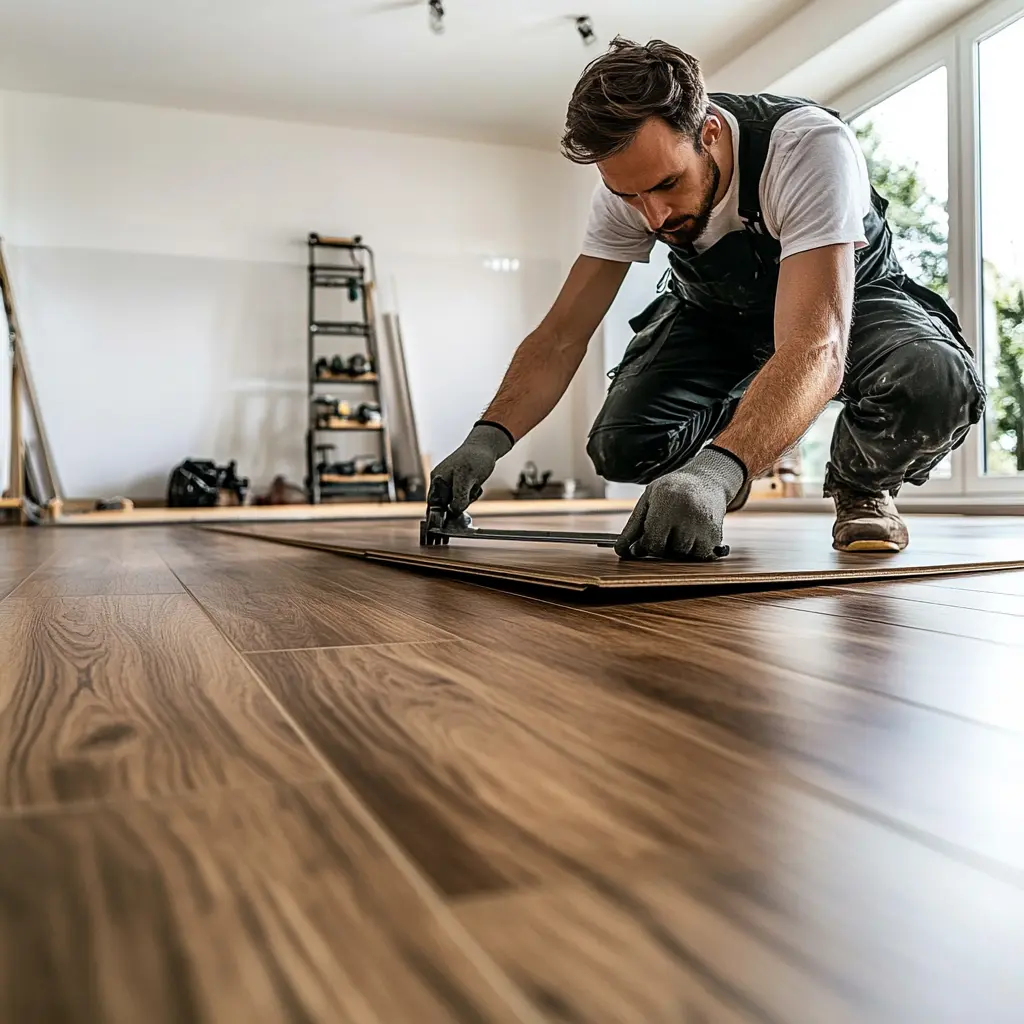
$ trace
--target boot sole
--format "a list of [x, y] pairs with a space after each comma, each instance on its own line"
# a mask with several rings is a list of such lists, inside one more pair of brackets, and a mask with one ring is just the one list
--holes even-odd
[[897, 543], [892, 541], [878, 540], [855, 540], [841, 546], [834, 545], [836, 550], [847, 552], [882, 552], [897, 553], [904, 549]]

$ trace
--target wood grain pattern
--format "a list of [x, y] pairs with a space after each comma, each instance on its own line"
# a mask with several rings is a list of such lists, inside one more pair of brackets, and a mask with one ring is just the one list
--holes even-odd
[[902, 1024], [913, 1021], [956, 1024], [969, 1020], [1014, 1024], [1024, 1003], [1024, 974], [1018, 969], [1024, 945], [1024, 896], [1019, 889], [960, 867], [945, 857], [833, 807], [793, 793], [785, 831], [756, 836], [726, 864], [679, 854], [625, 873], [612, 868], [587, 881], [471, 900], [459, 906], [459, 917], [513, 979], [552, 1020], [598, 1024], [675, 1024], [684, 1021], [803, 1024]]
[[[667, 645], [629, 627], [647, 624], [640, 616], [648, 609], [618, 608], [608, 627], [572, 644], [568, 637], [544, 650], [550, 668], [698, 719], [727, 731], [739, 741], [762, 748], [792, 775], [902, 827], [911, 827], [949, 844], [956, 856], [982, 855], [994, 871], [1009, 867], [1016, 877], [1024, 867], [1024, 810], [1015, 796], [1024, 784], [1024, 750], [1017, 735], [879, 693], [880, 688], [929, 690], [931, 680], [915, 673], [908, 684], [906, 630], [895, 636], [881, 676], [876, 665], [845, 660], [844, 636], [866, 628], [853, 620], [843, 633], [842, 619], [814, 616], [822, 624], [812, 646], [792, 637], [793, 656], [787, 665], [772, 664], [762, 651], [771, 649], [769, 630], [758, 629], [746, 606], [710, 598], [703, 612], [664, 619], [658, 630], [675, 641]], [[970, 692], [974, 679], [988, 679], [985, 692], [1002, 685], [1004, 714], [1017, 689], [1019, 674], [1011, 666], [1019, 659], [998, 654], [981, 663], [964, 659], [960, 638], [921, 633], [931, 640], [934, 664], [945, 660], [945, 643], [952, 641], [951, 656], [959, 652], [964, 673], [945, 680]], [[858, 688], [835, 682], [836, 677], [854, 680], [860, 672], [864, 681]], [[801, 660], [818, 662], [816, 674], [800, 672]], [[978, 645], [999, 652], [1016, 652], [996, 645]], [[729, 641], [738, 631], [743, 636], [737, 644]], [[997, 717], [998, 703], [987, 714]]]
[[37, 569], [20, 590], [20, 597], [43, 599], [53, 597], [182, 593], [183, 589], [142, 530], [73, 532], [48, 529], [40, 531], [46, 540], [36, 548], [48, 551], [48, 557], [37, 563]]
[[[622, 622], [622, 616], [647, 613], [650, 607], [616, 606], [616, 619], [594, 624], [595, 612], [556, 607], [475, 588], [458, 598], [454, 582], [441, 593], [430, 579], [420, 591], [409, 587], [404, 606], [420, 615], [432, 601], [446, 615], [462, 617], [460, 627], [443, 617], [426, 621], [455, 628], [490, 652], [473, 674], [453, 664], [462, 685], [475, 678], [496, 693], [516, 693], [529, 681], [530, 700], [551, 716], [559, 706], [577, 708], [600, 690], [701, 730], [706, 739], [739, 750], [759, 750], [791, 775], [898, 825], [932, 835], [966, 860], [980, 855], [994, 871], [1024, 869], [1024, 810], [1015, 796], [1024, 782], [1024, 752], [1018, 738], [1021, 716], [1016, 714], [1016, 656], [1011, 648], [895, 627], [872, 626], [809, 614], [783, 621], [772, 610], [721, 599], [671, 602], [685, 611], [678, 619], [665, 618], [653, 634], [642, 617]], [[291, 708], [305, 728], [314, 729], [319, 715], [330, 721], [330, 703], [344, 700], [344, 695], [317, 696], [313, 710]], [[305, 699], [305, 690], [296, 681], [289, 696], [296, 703]], [[332, 668], [316, 675], [329, 688]], [[497, 654], [519, 656], [509, 665]], [[562, 697], [543, 700], [557, 688]]]
[[109, 805], [88, 812], [0, 819], [0, 1020], [58, 1024], [307, 1024], [311, 1022], [539, 1023], [539, 1018], [434, 898], [397, 861], [361, 812], [328, 783], [299, 787], [260, 787], [190, 799]]
[[144, 797], [277, 780], [309, 779], [323, 773], [240, 659], [188, 595], [167, 595], [28, 600], [15, 595], [0, 605], [0, 756], [0, 808], [18, 808], [129, 796]]
[[[1014, 520], [921, 516], [910, 523], [914, 539], [908, 551], [897, 554], [871, 555], [836, 552], [831, 547], [831, 517], [811, 514], [742, 514], [728, 518], [725, 539], [734, 549], [728, 558], [705, 564], [646, 561], [622, 562], [612, 551], [584, 546], [498, 542], [453, 541], [449, 546], [421, 548], [415, 524], [360, 523], [277, 524], [234, 528], [249, 536], [413, 567], [469, 576], [522, 581], [561, 588], [610, 590], [643, 587], [746, 586], [758, 584], [870, 579], [1024, 568], [1024, 532]], [[504, 528], [572, 529], [613, 532], [620, 530], [627, 516], [486, 517], [487, 525]]]
[[[815, 588], [762, 595], [589, 605], [582, 609], [574, 599], [540, 601], [439, 577], [411, 574], [398, 568], [313, 554], [315, 571], [354, 593], [373, 592], [383, 603], [399, 608], [433, 627], [498, 651], [526, 652], [555, 672], [576, 666], [576, 651], [588, 630], [602, 634], [611, 645], [628, 643], [622, 630], [593, 622], [587, 616], [600, 616], [667, 635], [670, 648], [684, 655], [697, 633], [700, 650], [721, 649], [744, 659], [752, 676], [761, 665], [920, 706], [1003, 730], [1024, 733], [1024, 703], [1018, 700], [1018, 653], [1005, 647], [957, 636], [934, 637], [931, 632], [891, 624], [870, 626], [857, 621], [823, 621], [811, 611], [796, 608], [781, 598], [813, 593], [829, 596], [847, 588]], [[888, 596], [917, 584], [873, 584]], [[928, 594], [962, 593], [927, 586]], [[639, 644], [659, 644], [654, 636]]]
[[197, 600], [236, 647], [245, 651], [451, 640], [454, 636], [425, 624], [395, 605], [378, 601], [371, 590], [362, 593], [338, 587], [318, 568], [324, 557], [312, 552], [301, 552], [197, 532], [178, 540], [173, 550], [162, 548], [167, 558]]
[[[86, 531], [16, 531], [48, 540], [0, 542], [16, 561], [7, 575], [52, 573], [48, 587], [136, 587], [158, 560], [208, 605], [239, 646], [311, 639], [331, 647], [239, 655], [190, 594], [48, 597], [54, 589], [19, 587], [0, 608], [0, 1021], [109, 1022], [545, 1021], [827, 1024], [1016, 1024], [1024, 998], [1024, 702], [1019, 700], [1021, 574], [626, 602], [531, 591], [532, 597], [240, 535], [155, 527], [100, 544]], [[936, 522], [914, 536], [922, 558], [1013, 549], [1015, 523], [992, 534], [974, 520], [949, 529]], [[808, 544], [762, 517], [756, 545], [772, 558], [796, 557]], [[388, 640], [404, 629], [431, 642]]]
[[789, 608], [861, 623], [866, 633], [876, 625], [893, 625], [950, 636], [960, 636], [1015, 646], [1024, 645], [1024, 634], [1018, 616], [998, 612], [995, 607], [971, 609], [968, 602], [955, 606], [935, 601], [906, 600], [902, 594], [876, 590], [868, 592], [847, 588], [815, 588], [811, 594], [790, 591], [757, 596], [758, 604], [772, 602], [783, 604]]
[[[863, 691], [1002, 730], [1024, 733], [1024, 704], [1020, 701], [1017, 665], [1020, 655], [1012, 647], [955, 635], [937, 635], [935, 631], [902, 623], [818, 615], [816, 604], [800, 605], [802, 590], [765, 595], [752, 595], [605, 606], [591, 612], [624, 624], [656, 630], [681, 648], [716, 646], [725, 655], [742, 658], [752, 674], [758, 664], [793, 676], [793, 686], [801, 676]], [[814, 589], [826, 605], [842, 587]], [[917, 626], [927, 625], [927, 618], [918, 619]]]
[[[684, 812], [659, 789], [639, 783], [585, 738], [559, 721], [544, 722], [542, 711], [518, 706], [518, 713], [489, 699], [477, 686], [481, 673], [489, 674], [498, 687], [517, 686], [504, 661], [474, 645], [455, 643], [391, 648], [330, 649], [255, 655], [250, 658], [279, 700], [326, 757], [443, 891], [463, 895], [574, 873], [610, 859], [629, 859], [656, 849], [668, 835], [680, 841], [704, 842], [690, 817], [700, 818], [698, 809]], [[620, 720], [628, 709], [618, 705], [614, 710]]]

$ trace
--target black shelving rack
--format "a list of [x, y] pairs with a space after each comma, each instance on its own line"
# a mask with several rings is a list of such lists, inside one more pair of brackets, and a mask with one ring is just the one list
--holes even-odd
[[[337, 238], [311, 233], [308, 238], [308, 320], [307, 324], [308, 420], [306, 441], [307, 489], [310, 502], [314, 504], [337, 497], [375, 497], [395, 502], [396, 493], [387, 408], [380, 377], [381, 371], [376, 332], [374, 294], [376, 277], [373, 251], [359, 237]], [[321, 435], [352, 431], [375, 439], [384, 473], [353, 474], [320, 473], [317, 443]], [[362, 338], [371, 372], [358, 375], [317, 373], [317, 341], [323, 337]], [[324, 414], [317, 401], [326, 386], [342, 389], [349, 386], [372, 387], [380, 420], [365, 421]], [[317, 313], [317, 294], [322, 289], [345, 289], [351, 302], [358, 303], [361, 320], [319, 320]]]

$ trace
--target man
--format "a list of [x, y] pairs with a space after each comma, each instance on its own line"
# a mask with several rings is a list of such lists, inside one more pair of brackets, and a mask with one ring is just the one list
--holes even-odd
[[619, 556], [706, 560], [720, 555], [724, 515], [745, 502], [750, 480], [794, 446], [833, 397], [845, 404], [836, 424], [824, 489], [837, 506], [832, 546], [845, 551], [899, 551], [908, 544], [907, 529], [892, 500], [905, 482], [921, 484], [944, 455], [960, 444], [984, 410], [984, 392], [955, 315], [939, 297], [908, 279], [893, 254], [884, 200], [873, 191], [856, 137], [834, 113], [803, 99], [706, 93], [697, 59], [660, 40], [644, 46], [616, 38], [609, 51], [586, 68], [569, 105], [562, 151], [575, 163], [596, 164], [601, 176], [580, 256], [543, 323], [519, 346], [493, 402], [460, 447], [436, 468], [431, 481], [450, 484], [456, 513], [478, 497], [497, 460], [550, 412], [564, 392], [633, 261], [646, 261], [656, 240], [669, 245], [670, 287], [630, 324], [636, 333], [618, 368], [587, 445], [594, 467], [607, 479], [649, 484], [615, 546]]

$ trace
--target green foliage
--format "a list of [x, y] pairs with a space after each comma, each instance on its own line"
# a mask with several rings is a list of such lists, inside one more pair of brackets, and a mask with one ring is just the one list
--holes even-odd
[[870, 178], [875, 188], [889, 203], [887, 219], [893, 232], [898, 256], [906, 271], [918, 282], [944, 296], [948, 296], [948, 219], [946, 203], [940, 201], [929, 192], [916, 167], [895, 163], [881, 153], [881, 139], [873, 122], [861, 119], [853, 127], [864, 151]]
[[[860, 119], [853, 127], [864, 151], [872, 184], [889, 203], [887, 215], [899, 259], [910, 277], [944, 296], [948, 296], [948, 221], [946, 204], [930, 194], [916, 167], [895, 163], [881, 152], [883, 143], [873, 122]], [[1024, 472], [1024, 282], [1003, 279], [994, 267], [986, 266], [985, 296], [994, 313], [994, 330], [998, 348], [993, 370], [988, 374], [988, 467], [990, 472]]]
[[1024, 286], [1018, 281], [1007, 283], [993, 274], [995, 280], [991, 295], [995, 316], [995, 324], [999, 347], [995, 386], [991, 391], [989, 416], [998, 434], [990, 448], [990, 469], [998, 469], [998, 455], [1000, 450], [1012, 458], [1009, 471], [1024, 472]]

